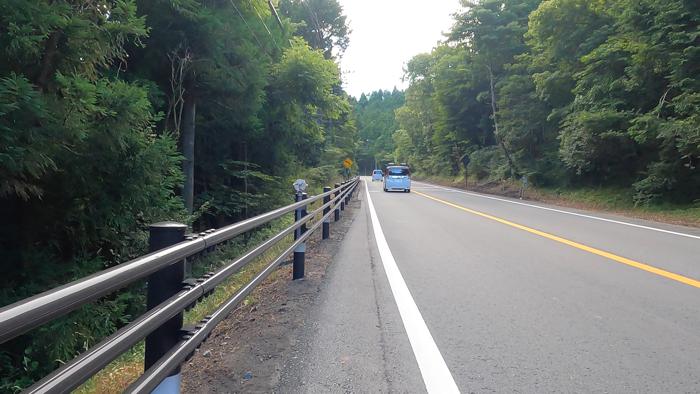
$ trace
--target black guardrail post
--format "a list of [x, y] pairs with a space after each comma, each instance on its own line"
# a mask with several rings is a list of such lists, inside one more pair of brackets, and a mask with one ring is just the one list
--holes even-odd
[[[336, 221], [336, 222], [340, 220], [340, 215], [339, 202], [341, 201], [336, 201], [334, 205], [335, 209], [334, 210], [334, 221]], [[337, 191], [334, 195], [334, 199], [338, 197], [341, 193], [341, 191]], [[335, 190], [336, 189], [340, 187], [340, 183], [336, 183], [334, 186]]]
[[[302, 208], [302, 218], [308, 215], [308, 205], [303, 205]], [[302, 225], [302, 233], [306, 233], [308, 231], [307, 227], [307, 223], [304, 223], [304, 225]], [[308, 198], [308, 194], [306, 193], [302, 193], [302, 200], [307, 200]]]
[[[324, 221], [322, 227], [322, 239], [328, 239], [330, 235], [330, 216], [326, 216], [330, 211], [330, 206], [323, 209]], [[330, 195], [323, 198], [323, 203], [324, 205], [330, 202], [331, 198]], [[323, 188], [323, 192], [326, 193], [332, 189], [328, 186]]]
[[[150, 310], [182, 290], [182, 283], [184, 279], [185, 267], [184, 259], [166, 267], [150, 275], [148, 279], [147, 300], [147, 309]], [[180, 312], [146, 337], [145, 349], [145, 370], [149, 368], [180, 341], [183, 320], [183, 316]], [[153, 252], [178, 243], [185, 240], [186, 225], [174, 222], [160, 222], [149, 226], [149, 251]], [[180, 368], [176, 368], [153, 392], [164, 393], [180, 393]]]
[[[342, 198], [340, 200], [340, 210], [343, 211], [344, 211], [345, 207], [346, 196], [342, 196]], [[342, 195], [346, 190], [344, 188], [341, 192]], [[343, 184], [345, 183], [344, 181]]]
[[[302, 208], [302, 217], [303, 217], [307, 216], [308, 212], [308, 206], [306, 205], [305, 204]], [[301, 226], [302, 234], [306, 232], [307, 230], [307, 224], [305, 223]], [[308, 199], [308, 194], [305, 192], [303, 192], [302, 195], [302, 200], [304, 200]]]
[[[305, 250], [306, 248], [305, 242], [301, 242], [294, 250], [293, 257], [293, 280], [299, 279], [304, 277]], [[295, 221], [301, 220], [305, 215], [305, 207], [300, 207], [295, 210]], [[295, 230], [294, 237], [295, 240], [301, 237], [304, 232], [303, 226], [301, 226]], [[302, 200], [305, 193], [297, 193], [294, 198], [297, 202]]]

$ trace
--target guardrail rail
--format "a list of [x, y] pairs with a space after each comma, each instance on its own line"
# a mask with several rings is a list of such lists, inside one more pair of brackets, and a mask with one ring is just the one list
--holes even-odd
[[[207, 338], [213, 330], [236, 306], [289, 256], [293, 254], [293, 280], [304, 276], [305, 240], [322, 225], [322, 239], [329, 238], [331, 215], [336, 222], [360, 183], [357, 177], [332, 187], [325, 187], [323, 193], [313, 196], [299, 196], [294, 203], [216, 230], [186, 235], [186, 225], [172, 222], [156, 223], [150, 227], [149, 254], [1, 308], [0, 313], [0, 344], [5, 342], [137, 281], [148, 278], [147, 311], [142, 315], [25, 390], [26, 393], [64, 393], [75, 389], [141, 340], [146, 339], [145, 373], [127, 388], [127, 393], [175, 392], [179, 391], [179, 368]], [[233, 238], [292, 212], [296, 215], [294, 223], [224, 266], [195, 280], [185, 280], [185, 260], [206, 251], [212, 251], [216, 246]], [[217, 286], [292, 233], [295, 241], [258, 273], [254, 278], [194, 327], [183, 328], [183, 312], [214, 291]], [[317, 201], [323, 202], [321, 206], [308, 213], [306, 207]]]

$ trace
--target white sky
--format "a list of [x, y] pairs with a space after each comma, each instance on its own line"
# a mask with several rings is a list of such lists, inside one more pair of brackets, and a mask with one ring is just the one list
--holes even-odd
[[357, 97], [364, 93], [380, 89], [391, 90], [395, 86], [400, 89], [407, 87], [401, 80], [405, 63], [419, 53], [429, 52], [439, 40], [443, 40], [442, 32], [447, 32], [452, 25], [452, 14], [460, 9], [459, 0], [340, 0], [352, 31], [349, 46], [341, 60], [341, 65], [345, 90], [351, 95]]

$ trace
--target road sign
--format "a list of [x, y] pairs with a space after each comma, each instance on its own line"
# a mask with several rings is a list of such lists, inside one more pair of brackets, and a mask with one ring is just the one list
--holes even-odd
[[353, 161], [349, 158], [348, 158], [343, 161], [343, 167], [347, 169], [351, 168]]
[[470, 162], [470, 157], [468, 154], [464, 154], [461, 158], [461, 161], [464, 167], [466, 168]]

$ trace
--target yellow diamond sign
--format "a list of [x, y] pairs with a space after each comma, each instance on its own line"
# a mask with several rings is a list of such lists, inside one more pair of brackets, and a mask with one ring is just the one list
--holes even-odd
[[353, 161], [349, 158], [348, 158], [343, 161], [343, 167], [347, 169], [351, 168]]

